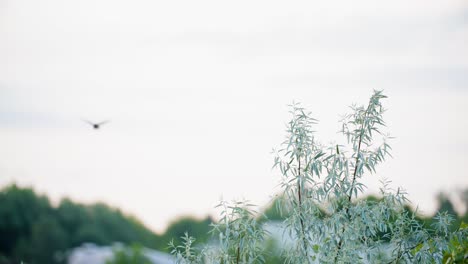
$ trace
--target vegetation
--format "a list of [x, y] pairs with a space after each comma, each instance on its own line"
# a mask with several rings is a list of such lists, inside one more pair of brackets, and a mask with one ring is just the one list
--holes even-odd
[[[210, 225], [215, 221], [208, 217], [201, 220], [198, 220], [191, 217], [182, 217], [170, 223], [164, 234], [161, 238], [161, 241], [165, 241], [165, 247], [169, 241], [173, 241], [175, 244], [179, 244], [183, 242], [182, 236], [183, 238], [186, 232], [192, 235], [197, 237], [197, 242], [202, 243], [207, 243], [210, 237], [211, 237], [209, 233], [210, 229]], [[167, 250], [167, 247], [164, 249]]]
[[[209, 217], [201, 220], [185, 217], [171, 223], [164, 234], [158, 235], [150, 231], [138, 220], [104, 204], [82, 205], [65, 198], [56, 206], [52, 206], [46, 196], [38, 195], [31, 189], [12, 185], [0, 190], [0, 264], [21, 263], [64, 263], [68, 249], [90, 242], [99, 245], [110, 245], [117, 241], [132, 246], [119, 249], [107, 264], [128, 263], [148, 263], [141, 250], [145, 247], [171, 251], [179, 263], [364, 263], [467, 263], [468, 257], [468, 189], [461, 194], [466, 208], [464, 216], [458, 218], [450, 200], [443, 192], [438, 196], [439, 206], [438, 213], [432, 218], [423, 217], [409, 207], [403, 189], [392, 190], [389, 181], [383, 180], [380, 196], [362, 198], [357, 196], [366, 188], [360, 180], [365, 173], [376, 174], [376, 169], [390, 154], [389, 136], [382, 131], [385, 126], [383, 118], [384, 111], [381, 101], [386, 97], [380, 92], [375, 92], [366, 106], [352, 106], [352, 113], [342, 120], [342, 132], [348, 144], [324, 146], [314, 137], [313, 126], [316, 122], [304, 108], [297, 104], [291, 106], [292, 117], [287, 127], [287, 136], [280, 149], [275, 152], [275, 165], [282, 173], [282, 192], [262, 214], [254, 211], [248, 202], [220, 202], [221, 218], [216, 224]], [[284, 222], [286, 227], [284, 235], [292, 239], [291, 245], [283, 245], [271, 239], [263, 227], [266, 219]], [[172, 240], [169, 249], [166, 244]]]
[[[53, 208], [46, 197], [38, 195], [31, 189], [12, 185], [0, 191], [0, 264], [18, 263], [19, 258], [27, 263], [58, 263], [63, 262], [67, 249], [80, 245], [85, 242], [91, 242], [101, 245], [109, 245], [118, 241], [132, 245], [126, 250], [117, 250], [115, 258], [108, 263], [145, 263], [140, 260], [141, 254], [141, 245], [164, 251], [168, 250], [167, 243], [173, 239], [175, 245], [183, 245], [185, 232], [197, 237], [196, 245], [202, 245], [209, 242], [212, 235], [210, 224], [214, 222], [209, 218], [199, 220], [188, 217], [184, 217], [172, 222], [163, 235], [152, 234], [149, 230], [144, 231], [148, 234], [140, 237], [134, 235], [134, 241], [126, 240], [118, 232], [124, 230], [132, 234], [132, 227], [127, 226], [138, 221], [121, 213], [117, 210], [101, 204], [93, 205], [81, 205], [64, 198], [57, 208]], [[284, 257], [276, 253], [281, 251], [282, 246], [276, 241], [266, 238], [260, 251], [266, 263], [285, 263]], [[446, 252], [444, 259], [454, 260], [466, 255], [468, 246], [466, 240], [462, 242], [453, 239], [449, 242], [453, 244], [451, 251]], [[264, 216], [271, 220], [283, 221], [286, 216], [281, 214], [278, 209], [280, 199], [275, 199], [272, 203], [258, 219], [258, 223], [262, 223], [266, 220]], [[445, 194], [438, 195], [439, 203], [439, 212], [453, 212], [453, 205]], [[106, 229], [113, 232], [112, 237], [99, 227], [103, 223], [120, 222], [120, 224]], [[424, 226], [431, 226], [433, 219], [416, 216], [417, 221]], [[463, 217], [457, 218], [451, 228], [455, 230], [462, 221], [468, 222], [468, 213]], [[368, 197], [364, 199], [373, 202], [380, 200], [374, 197]], [[100, 216], [96, 216], [94, 212], [103, 208]], [[414, 214], [408, 206], [406, 210], [408, 214]], [[100, 218], [116, 218], [121, 220], [105, 220]], [[218, 230], [224, 229], [218, 222]], [[122, 217], [126, 219], [127, 224], [122, 222]], [[258, 216], [253, 211], [250, 215]], [[464, 202], [468, 207], [468, 201]]]
[[106, 264], [152, 264], [152, 262], [146, 257], [144, 255], [142, 251], [142, 247], [139, 245], [132, 245], [131, 247], [127, 248], [123, 248], [116, 250], [115, 249], [114, 255], [112, 259], [106, 261]]
[[264, 262], [265, 259], [262, 253], [264, 250], [266, 232], [261, 227], [256, 220], [254, 211], [249, 208], [253, 205], [246, 202], [235, 202], [233, 205], [223, 201], [217, 206], [222, 209], [220, 222], [213, 225], [212, 233], [218, 234], [218, 243], [214, 246], [209, 245], [202, 249], [201, 253], [198, 255], [192, 245], [196, 240], [186, 233], [183, 238], [183, 244], [176, 246], [173, 241], [169, 244], [172, 249], [171, 253], [176, 256], [177, 260], [181, 263], [241, 263]]
[[[189, 217], [184, 217], [171, 223], [164, 234], [160, 235], [154, 233], [148, 229], [136, 218], [124, 214], [119, 210], [100, 203], [89, 205], [78, 204], [68, 199], [63, 199], [57, 207], [53, 207], [46, 196], [39, 195], [30, 188], [22, 188], [12, 185], [0, 190], [0, 264], [15, 263], [22, 261], [32, 264], [37, 263], [61, 263], [65, 262], [67, 250], [76, 247], [80, 246], [84, 243], [94, 243], [98, 245], [111, 245], [116, 242], [120, 242], [129, 245], [135, 244], [163, 251], [168, 251], [167, 244], [174, 237], [179, 238], [186, 230], [200, 238], [200, 242], [207, 241], [209, 228], [212, 221], [210, 217], [200, 220]], [[124, 258], [123, 252], [119, 252], [118, 261]], [[136, 246], [131, 246], [131, 252], [136, 253]]]
[[[352, 113], [345, 116], [341, 122], [341, 132], [345, 136], [347, 144], [324, 146], [317, 141], [314, 135], [313, 126], [316, 122], [304, 108], [297, 104], [291, 106], [292, 117], [287, 127], [287, 137], [276, 154], [274, 165], [280, 170], [283, 176], [281, 200], [276, 201], [278, 209], [284, 217], [288, 233], [294, 242], [292, 247], [285, 246], [284, 256], [286, 263], [440, 263], [445, 260], [453, 264], [456, 260], [468, 261], [465, 247], [468, 235], [468, 229], [461, 226], [452, 232], [453, 216], [446, 212], [439, 213], [433, 218], [431, 226], [426, 226], [417, 218], [417, 214], [408, 209], [406, 194], [402, 189], [391, 189], [389, 180], [383, 180], [379, 199], [358, 200], [357, 196], [364, 191], [365, 187], [361, 180], [364, 173], [376, 174], [377, 165], [383, 162], [390, 154], [389, 136], [382, 131], [385, 127], [382, 102], [387, 97], [381, 92], [376, 90], [371, 97], [367, 106], [351, 106]], [[219, 235], [218, 243], [198, 250], [192, 246], [195, 239], [185, 234], [183, 245], [172, 245], [172, 252], [180, 263], [264, 263], [265, 232], [255, 220], [256, 216], [249, 210], [249, 204], [237, 203], [227, 206], [223, 203], [221, 226], [215, 224], [213, 232]]]

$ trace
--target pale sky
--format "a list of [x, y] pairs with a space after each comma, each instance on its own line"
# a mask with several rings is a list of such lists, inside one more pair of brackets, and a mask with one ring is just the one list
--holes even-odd
[[[216, 212], [212, 207], [221, 199], [247, 199], [262, 206], [278, 191], [279, 173], [271, 169], [273, 162], [271, 150], [283, 141], [288, 106], [293, 100], [302, 102], [320, 122], [316, 127], [318, 140], [325, 143], [342, 141], [338, 121], [352, 103], [366, 104], [373, 89], [383, 89], [389, 98], [385, 101], [388, 130], [395, 138], [392, 143], [394, 158], [379, 167], [377, 175], [366, 176], [364, 181], [374, 193], [382, 176], [407, 190], [414, 205], [429, 214], [435, 209], [435, 194], [442, 190], [453, 193], [468, 186], [467, 164], [468, 160], [468, 3], [461, 0], [381, 1], [131, 1], [0, 0], [0, 187], [15, 182], [47, 194], [55, 201], [66, 196], [81, 202], [104, 201], [138, 217], [153, 230], [160, 231], [175, 217], [189, 214], [199, 216]], [[92, 130], [81, 118], [97, 121], [107, 119], [112, 121], [97, 132]]]

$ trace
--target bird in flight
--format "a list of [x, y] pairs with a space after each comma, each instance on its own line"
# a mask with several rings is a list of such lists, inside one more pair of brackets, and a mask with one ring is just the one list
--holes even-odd
[[96, 129], [96, 130], [100, 128], [103, 125], [111, 121], [108, 120], [102, 121], [103, 122], [95, 123], [87, 120], [81, 119], [85, 122], [89, 124], [94, 128], [92, 129]]

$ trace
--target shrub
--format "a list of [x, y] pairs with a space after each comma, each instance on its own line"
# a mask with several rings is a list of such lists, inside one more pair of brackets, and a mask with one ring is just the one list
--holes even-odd
[[[284, 250], [286, 262], [292, 263], [441, 263], [445, 259], [456, 259], [452, 254], [462, 251], [459, 245], [465, 245], [468, 230], [463, 228], [453, 232], [448, 232], [453, 218], [449, 214], [443, 213], [436, 216], [432, 227], [424, 227], [416, 218], [415, 213], [404, 209], [408, 201], [405, 192], [399, 188], [395, 190], [390, 188], [390, 181], [383, 179], [380, 191], [381, 199], [369, 200], [357, 200], [356, 197], [364, 191], [365, 187], [361, 180], [365, 173], [375, 174], [377, 166], [390, 156], [389, 134], [385, 134], [384, 109], [381, 101], [387, 97], [380, 91], [374, 91], [367, 106], [351, 106], [352, 112], [341, 119], [341, 133], [345, 136], [347, 144], [325, 146], [316, 140], [313, 129], [317, 121], [299, 104], [291, 105], [291, 120], [287, 126], [287, 137], [275, 154], [274, 167], [278, 168], [282, 175], [282, 199], [277, 204], [285, 219], [286, 229], [289, 235], [294, 241], [293, 246]], [[197, 250], [192, 247], [193, 239], [187, 235], [182, 246], [173, 246], [173, 253], [179, 263], [261, 263], [265, 260], [262, 256], [265, 233], [245, 203], [238, 203], [228, 207], [224, 207], [220, 223], [212, 230], [219, 235], [219, 242], [215, 245]]]

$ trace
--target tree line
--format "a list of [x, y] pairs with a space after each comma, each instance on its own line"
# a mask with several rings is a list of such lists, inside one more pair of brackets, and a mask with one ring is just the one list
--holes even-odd
[[58, 206], [53, 206], [47, 196], [38, 194], [31, 188], [23, 188], [14, 184], [0, 189], [0, 264], [18, 263], [22, 262], [31, 264], [39, 263], [65, 263], [67, 250], [81, 245], [85, 243], [94, 243], [98, 245], [110, 245], [117, 241], [126, 244], [137, 244], [150, 248], [166, 251], [168, 243], [172, 237], [179, 237], [186, 231], [205, 237], [210, 223], [213, 221], [209, 218], [199, 220], [187, 217], [171, 223], [164, 234], [157, 234], [146, 227], [135, 217], [125, 214], [120, 210], [101, 203], [86, 205], [74, 202], [67, 198], [61, 200]]
[[[14, 184], [0, 189], [0, 264], [20, 263], [21, 260], [27, 263], [65, 263], [67, 251], [84, 243], [94, 243], [98, 245], [110, 245], [117, 241], [129, 245], [134, 244], [167, 252], [169, 242], [173, 239], [175, 244], [180, 244], [185, 233], [197, 237], [197, 244], [206, 243], [210, 238], [209, 229], [214, 220], [209, 217], [200, 220], [189, 217], [177, 219], [170, 223], [163, 234], [157, 234], [146, 227], [135, 217], [125, 214], [120, 210], [101, 203], [86, 205], [74, 202], [67, 198], [62, 199], [57, 206], [52, 206], [47, 196], [38, 194], [31, 188], [23, 188]], [[259, 222], [267, 220], [284, 220], [277, 209], [276, 203], [274, 201], [259, 218]], [[439, 202], [438, 212], [445, 211], [456, 216], [453, 204], [442, 192], [437, 198]], [[454, 229], [461, 221], [468, 222], [468, 211], [463, 216], [458, 214]], [[419, 216], [418, 220], [430, 227], [432, 217]], [[462, 194], [462, 201], [468, 207], [467, 191]], [[371, 201], [379, 198], [372, 196], [364, 198]], [[408, 211], [413, 210], [407, 206]]]

